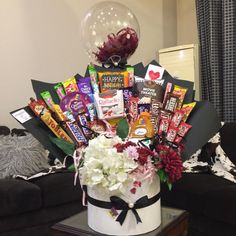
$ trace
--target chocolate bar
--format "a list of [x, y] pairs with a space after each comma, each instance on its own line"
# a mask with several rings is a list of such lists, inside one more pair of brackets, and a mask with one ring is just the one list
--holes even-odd
[[168, 93], [164, 107], [165, 110], [169, 111], [174, 112], [178, 104], [179, 100], [179, 96], [175, 95], [171, 93]]

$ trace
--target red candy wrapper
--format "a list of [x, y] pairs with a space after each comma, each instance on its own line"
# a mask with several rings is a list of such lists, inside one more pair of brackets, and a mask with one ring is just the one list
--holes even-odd
[[184, 137], [189, 130], [189, 129], [193, 126], [184, 122], [181, 122], [178, 128], [179, 128], [178, 135], [182, 137]]
[[164, 97], [163, 101], [164, 105], [166, 103], [166, 99], [169, 92], [170, 93], [172, 89], [172, 83], [168, 82], [166, 86]]
[[182, 140], [183, 138], [181, 136], [177, 135], [176, 136], [174, 140], [174, 143], [179, 144]]
[[174, 141], [179, 129], [177, 128], [178, 127], [170, 126], [167, 133], [166, 139], [171, 142], [175, 142]]
[[166, 118], [170, 120], [172, 119], [172, 117], [173, 113], [165, 110], [163, 110], [161, 108], [160, 113], [160, 117], [162, 118]]
[[40, 99], [36, 101], [34, 98], [30, 98], [30, 100], [29, 104], [28, 104], [31, 109], [35, 114], [37, 116], [38, 116], [42, 113], [45, 112], [49, 112], [44, 101]]
[[88, 122], [88, 127], [95, 132], [98, 133], [102, 134], [105, 133], [106, 129], [106, 124], [101, 120], [96, 119], [93, 121]]
[[162, 118], [160, 121], [160, 123], [158, 133], [160, 135], [163, 133], [161, 132], [167, 133], [169, 127], [170, 121], [170, 120], [166, 118]]
[[173, 116], [172, 119], [171, 123], [174, 127], [178, 127], [181, 121], [184, 116], [184, 112], [181, 110], [176, 110], [176, 111]]
[[133, 121], [136, 120], [137, 120], [138, 116], [138, 104], [139, 98], [137, 97], [130, 97], [128, 103], [129, 110], [129, 114], [131, 115]]

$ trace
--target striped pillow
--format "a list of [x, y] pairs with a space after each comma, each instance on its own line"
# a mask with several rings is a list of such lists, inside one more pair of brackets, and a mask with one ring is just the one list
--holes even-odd
[[30, 176], [50, 167], [48, 163], [48, 152], [43, 147], [30, 133], [26, 133], [26, 136], [22, 136], [0, 135], [0, 179], [5, 178], [11, 177], [14, 175], [21, 175]]

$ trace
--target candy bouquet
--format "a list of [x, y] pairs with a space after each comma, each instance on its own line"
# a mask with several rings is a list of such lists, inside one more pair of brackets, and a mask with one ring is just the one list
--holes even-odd
[[32, 84], [38, 99], [31, 98], [28, 105], [37, 118], [31, 119], [25, 123], [25, 127], [33, 132], [51, 153], [58, 155], [57, 149], [63, 150], [63, 156], [72, 156], [74, 161], [75, 181], [79, 178], [81, 186], [86, 186], [86, 198], [88, 206], [88, 225], [94, 230], [103, 234], [118, 235], [134, 235], [147, 233], [157, 228], [161, 223], [160, 182], [166, 182], [170, 190], [173, 183], [181, 178], [183, 168], [181, 154], [184, 148], [183, 141], [191, 127], [188, 123], [188, 118], [196, 103], [192, 99], [187, 99], [188, 89], [178, 85], [177, 81], [171, 77], [171, 82], [164, 78], [165, 70], [156, 63], [150, 63], [146, 69], [141, 63], [134, 66], [128, 66], [127, 62], [138, 46], [139, 40], [139, 25], [137, 19], [131, 10], [121, 4], [113, 2], [101, 2], [91, 8], [82, 21], [82, 33], [84, 46], [89, 56], [103, 66], [89, 65], [84, 77], [77, 75], [53, 85], [41, 86]]
[[[174, 182], [181, 178], [182, 169], [181, 153], [184, 147], [182, 141], [187, 133], [191, 129], [191, 125], [187, 123], [188, 118], [196, 103], [195, 102], [184, 104], [184, 99], [188, 89], [169, 82], [164, 87], [162, 77], [154, 80], [148, 70], [145, 79], [137, 76], [133, 67], [103, 69], [97, 70], [90, 64], [88, 77], [73, 77], [55, 85], [51, 91], [40, 91], [41, 99], [30, 99], [29, 106], [32, 110], [48, 127], [55, 134], [50, 140], [66, 153], [74, 157], [74, 165], [76, 174], [80, 179], [80, 185], [87, 185], [88, 212], [90, 216], [104, 217], [109, 213], [110, 217], [103, 219], [111, 225], [110, 232], [107, 226], [101, 226], [101, 222], [97, 223], [90, 217], [88, 222], [91, 228], [101, 233], [112, 234], [114, 229], [119, 230], [123, 235], [129, 234], [144, 233], [156, 228], [160, 223], [160, 187], [159, 180], [167, 183], [170, 189]], [[133, 206], [137, 207], [133, 211], [136, 223], [145, 222], [143, 225], [129, 228], [128, 210]], [[145, 220], [147, 212], [152, 212], [155, 220], [146, 222]], [[146, 198], [146, 203], [138, 203], [142, 198]], [[137, 212], [139, 208], [146, 208], [147, 211]], [[55, 95], [60, 102], [55, 102]], [[122, 206], [122, 201], [127, 202]], [[157, 71], [160, 66], [156, 66]], [[118, 222], [118, 226], [113, 223]]]

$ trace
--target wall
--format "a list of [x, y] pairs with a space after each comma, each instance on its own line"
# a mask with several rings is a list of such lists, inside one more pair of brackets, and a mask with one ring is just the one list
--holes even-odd
[[174, 0], [163, 0], [163, 42], [164, 47], [169, 47], [176, 46], [177, 40], [177, 8], [176, 1]]
[[[10, 127], [22, 127], [9, 114], [9, 112], [26, 105], [30, 97], [34, 95], [31, 86], [30, 80], [34, 79], [49, 82], [57, 82], [62, 81], [77, 73], [83, 74], [89, 61], [83, 48], [81, 43], [80, 32], [80, 23], [86, 11], [93, 5], [100, 1], [89, 0], [1, 0], [0, 11], [0, 74], [1, 90], [0, 95], [1, 121], [0, 125], [6, 125]], [[171, 24], [175, 21], [176, 17], [168, 11], [175, 9], [175, 0], [118, 0], [122, 3], [128, 6], [138, 18], [141, 30], [141, 37], [139, 46], [135, 54], [128, 63], [133, 64], [142, 61], [146, 64], [156, 56], [157, 49], [174, 45], [176, 42], [176, 26]], [[163, 19], [168, 17], [169, 23], [163, 24]], [[164, 40], [167, 36], [168, 40]]]
[[176, 0], [177, 10], [177, 45], [193, 44], [198, 43], [197, 25], [196, 16], [196, 11], [195, 0]]

